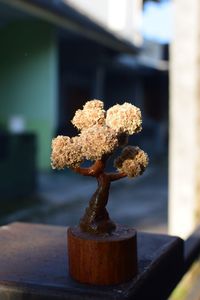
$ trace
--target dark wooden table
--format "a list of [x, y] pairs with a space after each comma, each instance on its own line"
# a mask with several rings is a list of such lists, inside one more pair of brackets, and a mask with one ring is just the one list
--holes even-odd
[[153, 234], [138, 232], [138, 240], [139, 274], [132, 280], [123, 284], [112, 286], [102, 287], [80, 284], [72, 280], [68, 274], [66, 235], [67, 231], [65, 227], [50, 226], [37, 224], [33, 225], [24, 223], [14, 223], [9, 225], [0, 227], [0, 299], [27, 299], [31, 300], [35, 299], [39, 300], [44, 299], [68, 299], [72, 300], [87, 299], [136, 299], [140, 300], [145, 299], [166, 299], [180, 279], [183, 273], [183, 248], [184, 244], [181, 238], [162, 235]]

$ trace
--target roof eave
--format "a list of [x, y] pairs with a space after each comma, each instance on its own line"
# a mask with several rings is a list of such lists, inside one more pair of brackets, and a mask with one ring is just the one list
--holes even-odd
[[113, 33], [110, 32], [98, 24], [94, 22], [86, 16], [81, 14], [70, 6], [60, 1], [32, 0], [27, 1], [23, 0], [0, 0], [0, 3], [3, 3], [9, 6], [22, 11], [30, 15], [41, 19], [58, 27], [72, 32], [77, 33], [106, 47], [118, 52], [125, 53], [134, 54], [138, 52], [139, 48], [134, 45], [126, 40], [119, 37]]

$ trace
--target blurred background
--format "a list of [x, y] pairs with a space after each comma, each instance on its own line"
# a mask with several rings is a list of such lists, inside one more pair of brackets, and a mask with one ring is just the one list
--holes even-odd
[[73, 174], [71, 170], [53, 171], [50, 165], [51, 139], [59, 134], [72, 136], [77, 134], [70, 122], [76, 110], [81, 107], [86, 101], [94, 98], [103, 100], [107, 108], [117, 103], [130, 102], [141, 108], [143, 119], [143, 129], [141, 133], [130, 138], [130, 143], [140, 147], [150, 155], [150, 165], [142, 177], [132, 180], [124, 179], [112, 185], [108, 204], [111, 217], [117, 222], [134, 226], [139, 230], [178, 235], [185, 238], [192, 232], [199, 220], [200, 170], [200, 140], [199, 136], [200, 124], [200, 93], [199, 89], [200, 43], [199, 20], [200, 4], [198, 0], [160, 0], [154, 1], [134, 0], [0, 0], [0, 202], [0, 225], [15, 221], [37, 222], [58, 225], [70, 225], [77, 224], [96, 186], [96, 181]]

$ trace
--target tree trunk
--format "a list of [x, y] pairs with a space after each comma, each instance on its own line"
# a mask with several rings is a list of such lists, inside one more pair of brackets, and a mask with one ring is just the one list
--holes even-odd
[[110, 185], [110, 180], [109, 178], [106, 174], [102, 173], [98, 175], [97, 179], [98, 183], [98, 187], [91, 199], [83, 217], [80, 221], [80, 227], [82, 231], [86, 232], [99, 234], [104, 233], [109, 233], [115, 229], [116, 227], [114, 223], [110, 220], [109, 215], [106, 209], [106, 207], [108, 200]]

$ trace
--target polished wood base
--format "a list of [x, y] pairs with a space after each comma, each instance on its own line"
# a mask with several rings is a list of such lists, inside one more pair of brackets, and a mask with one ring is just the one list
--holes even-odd
[[132, 228], [121, 226], [117, 226], [116, 230], [111, 234], [106, 234], [96, 235], [82, 232], [79, 227], [68, 228], [68, 251], [69, 271], [72, 278], [79, 282], [98, 285], [106, 285], [117, 284], [129, 281], [131, 279], [137, 274], [137, 250], [136, 231]]

